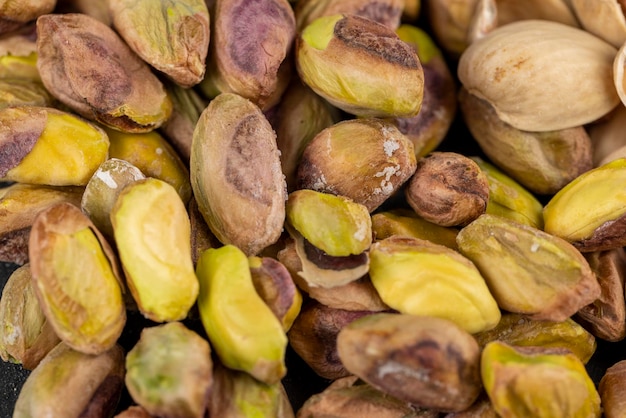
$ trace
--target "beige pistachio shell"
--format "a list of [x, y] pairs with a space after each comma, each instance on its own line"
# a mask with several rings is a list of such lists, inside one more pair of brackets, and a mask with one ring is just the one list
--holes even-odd
[[597, 167], [616, 159], [626, 157], [626, 138], [623, 134], [626, 130], [626, 106], [618, 106], [607, 118], [603, 119], [602, 123], [597, 123], [588, 127], [588, 132], [592, 142], [593, 158], [593, 166]]
[[535, 19], [547, 20], [561, 23], [578, 28], [580, 25], [572, 7], [573, 0], [528, 0], [524, 1], [514, 0], [496, 0], [498, 11], [498, 22], [499, 26], [516, 21], [522, 20]]
[[569, 128], [592, 122], [609, 113], [619, 102], [615, 87], [611, 81], [616, 50], [613, 46], [585, 31], [555, 22], [536, 20], [524, 20], [503, 26], [493, 31], [486, 37], [470, 45], [459, 60], [458, 75], [462, 84], [470, 93], [488, 101], [502, 120], [519, 129], [530, 131], [545, 131]]
[[618, 48], [626, 41], [626, 19], [618, 1], [612, 0], [569, 0], [576, 15], [581, 24], [583, 29], [603, 39]]
[[475, 10], [469, 25], [467, 36], [467, 40], [470, 44], [479, 39], [484, 37], [498, 26], [498, 8], [496, 0], [478, 0]]

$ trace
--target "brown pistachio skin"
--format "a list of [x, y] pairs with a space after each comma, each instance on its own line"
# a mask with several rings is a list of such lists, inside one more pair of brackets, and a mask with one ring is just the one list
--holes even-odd
[[485, 212], [489, 198], [489, 184], [486, 176], [475, 162], [468, 157], [452, 152], [434, 152], [419, 160], [415, 174], [411, 178], [405, 191], [405, 196], [409, 204], [418, 215], [431, 222], [443, 226], [465, 226]]
[[624, 417], [624, 412], [626, 409], [626, 360], [622, 360], [614, 364], [608, 368], [599, 383], [598, 390], [601, 398], [601, 402], [603, 407], [604, 417], [609, 418], [619, 418]]

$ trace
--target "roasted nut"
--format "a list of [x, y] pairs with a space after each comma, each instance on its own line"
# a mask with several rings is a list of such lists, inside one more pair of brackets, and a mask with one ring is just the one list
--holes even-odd
[[191, 180], [194, 195], [201, 213], [211, 230], [222, 243], [236, 245], [248, 255], [255, 255], [278, 240], [282, 232], [285, 216], [286, 184], [282, 173], [275, 134], [266, 118], [257, 106], [241, 96], [230, 93], [224, 93], [214, 99], [203, 112], [195, 128], [190, 162]]
[[343, 328], [339, 333], [337, 340], [337, 348], [340, 358], [346, 369], [379, 390], [396, 398], [421, 407], [451, 412], [464, 410], [476, 400], [482, 387], [480, 379], [480, 351], [478, 345], [472, 336], [449, 320], [434, 317], [400, 314], [378, 313], [355, 320]]
[[[363, 118], [342, 121], [327, 128], [318, 133], [305, 148], [297, 171], [297, 188], [344, 196], [367, 207], [371, 213], [380, 206], [402, 186], [413, 174], [416, 168], [416, 160], [412, 142], [391, 123], [379, 119]], [[353, 151], [358, 148], [358, 155]]]
[[118, 197], [110, 215], [117, 247], [130, 291], [142, 314], [147, 318], [157, 322], [173, 321], [184, 319], [195, 302], [198, 294], [199, 284], [194, 272], [191, 253], [190, 223], [185, 206], [175, 189], [163, 180], [148, 178], [133, 183], [124, 188]]
[[[29, 240], [29, 256], [34, 290], [41, 308], [57, 335], [71, 348], [89, 354], [100, 354], [113, 347], [122, 333], [126, 320], [126, 309], [123, 297], [124, 287], [115, 254], [102, 235], [78, 207], [68, 203], [60, 203], [39, 213], [33, 224]], [[91, 292], [86, 289], [97, 289], [97, 292]]]
[[393, 236], [373, 244], [370, 250], [370, 277], [382, 300], [392, 308], [404, 313], [416, 315], [424, 315], [442, 318], [452, 321], [468, 332], [473, 333], [494, 328], [500, 319], [501, 313], [483, 278], [472, 262], [455, 251], [428, 241], [407, 237]]
[[201, 319], [215, 353], [226, 367], [247, 372], [257, 379], [267, 384], [275, 384], [286, 375], [285, 357], [287, 338], [281, 322], [256, 292], [252, 281], [248, 259], [242, 251], [233, 245], [226, 245], [219, 248], [206, 250], [197, 262], [196, 271], [201, 287], [198, 303]]
[[19, 106], [39, 106], [41, 107], [54, 106], [55, 100], [40, 82], [24, 78], [0, 78], [0, 108]]
[[27, 24], [42, 15], [50, 13], [54, 10], [56, 4], [56, 0], [24, 0], [20, 1], [4, 0], [0, 6], [0, 33], [5, 33], [13, 31]]
[[502, 217], [485, 214], [461, 230], [457, 236], [459, 251], [471, 260], [478, 267], [499, 307], [510, 312], [526, 314], [535, 319], [562, 321], [571, 316], [582, 307], [596, 300], [600, 294], [600, 287], [588, 263], [579, 251], [566, 241], [535, 228], [514, 222]]
[[180, 322], [172, 322], [162, 325], [144, 328], [138, 341], [125, 357], [126, 372], [125, 379], [126, 387], [135, 402], [142, 406], [149, 413], [155, 416], [203, 418], [208, 404], [210, 391], [213, 384], [211, 350], [208, 342]]
[[423, 96], [424, 76], [421, 64], [414, 49], [399, 38], [392, 29], [363, 17], [339, 14], [330, 16], [320, 17], [307, 26], [296, 39], [296, 61], [297, 71], [301, 79], [318, 94], [340, 109], [359, 116], [380, 117], [411, 117], [417, 115], [420, 110]]
[[599, 382], [598, 389], [601, 399], [601, 404], [603, 409], [604, 417], [609, 418], [617, 418], [622, 417], [626, 406], [624, 395], [626, 394], [624, 385], [626, 373], [626, 360], [622, 360], [614, 364], [607, 369]]
[[307, 26], [319, 17], [340, 14], [347, 14], [360, 16], [375, 21], [388, 27], [394, 30], [398, 28], [405, 4], [404, 0], [329, 0], [302, 0], [297, 3], [295, 7], [295, 16], [299, 33]]

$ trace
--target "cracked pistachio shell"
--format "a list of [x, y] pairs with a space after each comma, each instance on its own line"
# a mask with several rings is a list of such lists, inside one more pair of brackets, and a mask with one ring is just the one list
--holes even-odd
[[125, 187], [118, 197], [110, 215], [117, 247], [130, 291], [141, 313], [147, 318], [156, 322], [164, 322], [184, 319], [195, 302], [198, 294], [199, 284], [194, 272], [191, 253], [190, 222], [185, 206], [175, 189], [164, 181], [153, 178], [146, 178], [135, 182]]
[[40, 16], [53, 12], [58, 0], [2, 0], [0, 3], [0, 33], [8, 33], [16, 30], [26, 25], [30, 22], [35, 20]]
[[145, 0], [110, 0], [109, 5], [113, 26], [134, 52], [146, 62], [169, 77], [178, 84], [184, 87], [190, 87], [198, 83], [203, 79], [210, 38], [210, 25], [208, 8], [204, 0], [165, 0], [161, 1]]
[[417, 115], [422, 105], [424, 82], [424, 73], [417, 54], [414, 49], [399, 38], [392, 29], [368, 19], [352, 15], [339, 14], [317, 18], [301, 32], [296, 41], [296, 63], [297, 71], [302, 80], [318, 94], [335, 106], [349, 113], [365, 117], [411, 117]]
[[98, 355], [88, 355], [72, 349], [64, 343], [59, 343], [41, 362], [31, 373], [22, 387], [13, 412], [13, 418], [27, 418], [56, 417], [73, 418], [90, 417], [103, 418], [112, 416], [121, 396], [124, 384], [124, 351], [119, 344]]
[[276, 143], [276, 135], [267, 119], [257, 106], [241, 96], [230, 93], [223, 93], [211, 101], [200, 117], [194, 132], [190, 162], [191, 184], [199, 209], [212, 232], [223, 244], [232, 244], [240, 248], [248, 255], [254, 255], [279, 240], [285, 219], [286, 182], [282, 173], [279, 152]]
[[92, 17], [77, 13], [51, 14], [40, 17], [37, 21], [37, 47], [38, 55], [37, 64], [43, 84], [58, 99], [64, 104], [87, 119], [94, 120], [118, 130], [133, 132], [148, 132], [162, 125], [172, 113], [172, 103], [163, 85], [151, 71], [149, 66], [138, 57], [110, 27]]
[[588, 252], [604, 250], [620, 247], [626, 244], [625, 226], [626, 222], [626, 189], [623, 185], [626, 178], [626, 158], [619, 158], [580, 175], [556, 193], [545, 206], [543, 211], [545, 224], [544, 228], [546, 232], [559, 237], [571, 243], [581, 251]]
[[471, 44], [460, 57], [458, 68], [458, 77], [468, 92], [490, 103], [500, 119], [518, 129], [529, 131], [550, 131], [575, 127], [594, 121], [606, 115], [620, 102], [613, 81], [613, 61], [618, 51], [613, 46], [583, 30], [559, 23], [539, 20], [523, 20], [499, 27], [483, 38]]
[[[34, 290], [42, 310], [58, 336], [68, 345], [74, 349], [88, 354], [100, 354], [114, 346], [121, 334], [126, 323], [126, 308], [123, 296], [125, 291], [115, 254], [104, 238], [87, 217], [78, 207], [69, 203], [60, 203], [39, 213], [33, 224], [29, 240], [29, 256]], [[91, 293], [89, 289], [99, 289]]]
[[375, 21], [388, 27], [394, 30], [398, 28], [405, 5], [405, 0], [315, 0], [301, 0], [296, 4], [295, 13], [298, 31], [300, 32], [307, 26], [319, 17], [340, 14], [348, 14], [360, 16]]
[[486, 391], [498, 415], [503, 418], [526, 416], [537, 416], [549, 418], [565, 417], [601, 417], [600, 397], [582, 362], [573, 354], [566, 352], [556, 353], [539, 349], [515, 347], [498, 341], [489, 343], [482, 351], [481, 360], [481, 376]]
[[75, 185], [85, 185], [98, 167], [108, 157], [109, 139], [105, 132], [100, 128], [72, 114], [46, 107], [20, 106], [0, 110], [0, 177], [4, 180], [35, 184], [44, 184], [60, 186]]
[[339, 356], [346, 369], [374, 387], [391, 396], [423, 408], [430, 408], [447, 412], [461, 411], [470, 406], [478, 397], [482, 387], [480, 379], [480, 349], [473, 336], [451, 321], [445, 319], [427, 316], [391, 313], [377, 313], [357, 319], [342, 328], [337, 337], [337, 348]]
[[584, 306], [596, 300], [600, 294], [600, 288], [596, 278], [587, 261], [579, 251], [565, 240], [535, 228], [514, 222], [502, 217], [485, 214], [461, 230], [457, 236], [458, 250], [477, 266], [501, 309], [511, 312], [526, 314], [535, 319], [562, 321], [571, 316]]
[[397, 236], [393, 236], [384, 240], [374, 243], [370, 250], [370, 277], [382, 300], [388, 305], [399, 312], [416, 315], [425, 315], [442, 318], [452, 321], [462, 328], [471, 333], [487, 330], [496, 326], [500, 319], [501, 313], [483, 278], [471, 261], [450, 248], [419, 239]]
[[0, 301], [0, 348], [0, 356], [2, 360], [20, 364], [26, 369], [30, 370], [34, 369], [50, 350], [54, 348], [60, 341], [40, 307], [32, 286], [32, 279], [29, 265], [24, 265], [15, 270], [9, 277], [3, 289]]
[[[400, 188], [414, 173], [417, 165], [412, 142], [391, 123], [380, 119], [368, 118], [347, 120], [335, 124], [319, 132], [305, 148], [298, 167], [297, 178], [297, 188], [344, 196], [367, 207], [369, 212], [373, 212]], [[358, 156], [353, 152], [359, 148]]]
[[626, 19], [621, 5], [619, 1], [611, 0], [569, 0], [571, 6], [583, 29], [605, 40], [617, 48], [620, 48], [626, 40]]
[[248, 259], [242, 251], [233, 245], [226, 245], [219, 248], [206, 250], [201, 256], [196, 266], [196, 271], [200, 284], [200, 292], [198, 303], [201, 319], [212, 347], [222, 363], [229, 368], [246, 372], [266, 384], [275, 384], [286, 375], [285, 355], [287, 344], [287, 337], [281, 322], [257, 293], [252, 280]]
[[161, 416], [187, 418], [203, 418], [208, 405], [209, 395], [213, 383], [212, 372], [213, 366], [209, 343], [199, 335], [178, 321], [142, 329], [139, 340], [128, 353], [125, 361], [126, 371], [125, 380], [126, 386], [133, 400], [153, 416]]

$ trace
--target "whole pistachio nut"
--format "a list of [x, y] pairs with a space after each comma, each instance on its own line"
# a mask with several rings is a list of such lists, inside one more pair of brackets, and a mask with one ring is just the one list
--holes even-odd
[[252, 279], [248, 260], [245, 254], [234, 245], [226, 245], [219, 248], [206, 250], [201, 256], [196, 266], [196, 271], [201, 287], [198, 302], [201, 319], [212, 346], [219, 359], [226, 367], [246, 372], [266, 384], [275, 384], [286, 375], [285, 357], [287, 342], [287, 337], [281, 322], [256, 292]]
[[596, 338], [592, 334], [571, 318], [558, 322], [532, 319], [525, 315], [512, 313], [504, 313], [498, 325], [493, 329], [474, 334], [474, 337], [482, 348], [492, 341], [500, 341], [511, 345], [523, 347], [534, 346], [549, 348], [562, 348], [567, 349], [577, 356], [586, 365], [596, 351], [597, 345]]
[[118, 344], [98, 355], [88, 355], [72, 349], [64, 343], [59, 343], [39, 364], [31, 373], [22, 387], [13, 412], [13, 418], [59, 417], [74, 418], [90, 417], [105, 418], [113, 415], [121, 396], [124, 384], [124, 350]]
[[108, 157], [109, 141], [105, 131], [75, 115], [51, 108], [31, 106], [20, 106], [0, 109], [0, 178], [7, 181], [35, 184], [44, 184], [61, 186], [72, 185], [85, 185], [98, 167]]
[[475, 340], [471, 335], [449, 320], [427, 316], [387, 313], [378, 313], [355, 320], [340, 330], [337, 339], [337, 348], [339, 356], [346, 369], [374, 387], [391, 396], [423, 408], [428, 408], [449, 412], [464, 410], [476, 400], [482, 387], [480, 379], [480, 350]]
[[417, 115], [422, 105], [424, 82], [424, 73], [417, 54], [414, 49], [399, 38], [392, 29], [368, 19], [353, 15], [339, 14], [318, 18], [302, 30], [296, 41], [296, 61], [297, 71], [301, 79], [318, 94], [335, 106], [349, 113], [366, 117], [411, 117]]
[[215, 0], [210, 10], [211, 16], [211, 37], [207, 73], [202, 84], [212, 83], [214, 91], [225, 93], [235, 93], [248, 99], [261, 108], [269, 107], [275, 99], [277, 90], [282, 92], [286, 86], [285, 79], [290, 79], [291, 71], [285, 72], [280, 68], [289, 65], [289, 55], [295, 36], [295, 19], [292, 7], [287, 0], [260, 0], [251, 2], [244, 0], [229, 1], [223, 0]]
[[55, 186], [35, 185], [20, 183], [12, 183], [2, 190], [2, 195], [0, 199], [0, 261], [22, 265], [28, 262], [28, 241], [32, 225], [39, 212], [61, 202], [67, 202], [79, 205], [83, 191], [81, 187], [65, 186], [61, 187]]
[[214, 381], [210, 399], [209, 411], [212, 416], [220, 417], [241, 418], [255, 417], [262, 418], [294, 418], [294, 412], [281, 381], [271, 384], [264, 383], [254, 378], [247, 373], [230, 369], [218, 363], [213, 371]]
[[458, 250], [478, 267], [499, 307], [506, 311], [525, 314], [535, 319], [562, 321], [571, 316], [584, 306], [596, 300], [600, 294], [600, 287], [596, 278], [587, 261], [577, 249], [566, 241], [536, 228], [521, 224], [499, 216], [484, 214], [460, 231], [457, 237]]
[[[416, 167], [416, 160], [412, 142], [392, 124], [380, 119], [365, 118], [347, 120], [337, 123], [319, 132], [305, 148], [298, 167], [297, 189], [311, 189], [320, 192], [344, 196], [367, 207], [370, 213], [380, 206], [404, 184], [414, 174]], [[359, 149], [359, 153], [355, 154], [354, 149]]]
[[486, 175], [489, 183], [489, 200], [487, 204], [486, 213], [504, 217], [508, 219], [540, 229], [543, 229], [543, 206], [537, 198], [519, 183], [507, 175], [498, 168], [479, 157], [470, 157], [475, 161]]
[[392, 308], [402, 313], [442, 318], [452, 321], [465, 330], [472, 333], [490, 329], [496, 326], [500, 319], [501, 313], [483, 278], [471, 261], [452, 249], [428, 241], [415, 238], [393, 236], [373, 244], [370, 250], [371, 263], [369, 272], [371, 280], [383, 301]]
[[153, 178], [146, 178], [135, 182], [125, 187], [117, 198], [110, 215], [117, 246], [130, 291], [141, 313], [147, 318], [156, 322], [183, 320], [196, 301], [199, 289], [199, 283], [194, 271], [191, 252], [190, 221], [184, 204], [175, 189], [164, 181]]
[[16, 269], [9, 277], [3, 289], [0, 304], [0, 356], [3, 360], [20, 364], [26, 369], [31, 370], [35, 368], [47, 353], [55, 347], [60, 341], [41, 309], [33, 289], [30, 266], [27, 264]]
[[42, 82], [37, 67], [37, 61], [36, 28], [35, 24], [28, 24], [22, 28], [5, 34], [0, 34], [0, 78], [25, 78], [33, 81]]
[[6, 33], [14, 31], [34, 20], [36, 20], [39, 16], [53, 12], [58, 0], [2, 0], [0, 3], [0, 33]]
[[319, 17], [340, 14], [344, 14], [357, 15], [375, 21], [388, 27], [394, 30], [398, 28], [404, 8], [405, 2], [401, 0], [309, 0], [302, 0], [297, 3], [294, 10], [297, 24], [297, 28], [299, 32]]
[[626, 360], [622, 360], [612, 365], [606, 370], [599, 383], [598, 388], [599, 394], [601, 398], [601, 404], [603, 409], [604, 417], [609, 418], [618, 418], [623, 416], [626, 405], [625, 399], [626, 389], [624, 385], [626, 374]]
[[[103, 236], [77, 206], [69, 203], [60, 203], [39, 213], [33, 224], [29, 240], [29, 257], [34, 290], [42, 310], [58, 336], [69, 346], [76, 350], [89, 354], [99, 354], [111, 348], [118, 340], [126, 323], [126, 309], [123, 296], [125, 290], [119, 269], [117, 257]], [[87, 289], [97, 289], [97, 292], [91, 292]]]
[[54, 107], [55, 100], [40, 82], [23, 78], [0, 78], [0, 108], [19, 106], [29, 106]]
[[133, 400], [153, 416], [175, 417], [204, 418], [213, 382], [212, 371], [211, 348], [206, 340], [180, 322], [170, 322], [166, 324], [144, 328], [138, 341], [128, 353], [125, 361], [126, 371], [125, 380], [126, 386]]
[[502, 342], [495, 341], [490, 343], [483, 349], [481, 357], [481, 376], [486, 391], [498, 416], [504, 418], [526, 416], [549, 417], [601, 417], [600, 397], [593, 382], [579, 358], [568, 352], [557, 352], [534, 347], [515, 347]]
[[576, 315], [576, 320], [588, 329], [597, 337], [609, 341], [622, 341], [626, 336], [626, 303], [624, 298], [625, 288], [624, 284], [626, 271], [626, 256], [622, 247], [611, 250], [585, 253], [585, 257], [589, 263], [600, 285], [601, 293], [597, 300], [579, 310]]
[[162, 0], [158, 1], [148, 0], [110, 0], [109, 8], [114, 28], [139, 57], [183, 87], [190, 87], [200, 82], [204, 76], [210, 38], [210, 26], [209, 13], [205, 0]]
[[463, 155], [453, 152], [433, 152], [419, 160], [414, 174], [410, 179], [404, 191], [407, 202], [419, 216], [435, 224], [448, 227], [466, 225], [481, 215], [485, 213], [489, 199], [489, 185], [488, 178], [475, 161]]
[[601, 251], [624, 246], [626, 242], [626, 234], [624, 225], [626, 221], [626, 206], [623, 202], [626, 198], [626, 189], [622, 186], [626, 175], [626, 158], [619, 158], [581, 174], [552, 196], [544, 208], [545, 231], [568, 241], [581, 251], [586, 252]]
[[[575, 127], [597, 120], [611, 111], [620, 102], [613, 81], [613, 63], [617, 53], [615, 47], [583, 30], [559, 23], [542, 20], [523, 20], [499, 27], [483, 38], [471, 44], [460, 57], [458, 68], [458, 77], [468, 92], [490, 103], [500, 119], [518, 129], [529, 131], [550, 131]], [[586, 83], [579, 83], [582, 78]]]
[[599, 0], [595, 1], [583, 0], [570, 0], [571, 6], [583, 29], [601, 38], [610, 43], [617, 48], [620, 48], [626, 40], [626, 20], [623, 9], [619, 1], [609, 0]]
[[467, 126], [483, 152], [492, 162], [533, 193], [544, 195], [554, 194], [579, 175], [592, 168], [592, 142], [584, 127], [580, 126], [552, 131], [540, 132], [523, 131], [512, 126], [500, 119], [492, 106], [488, 102], [468, 93], [466, 89], [461, 89], [459, 96], [460, 107]]
[[44, 86], [60, 101], [74, 111], [88, 119], [97, 121], [118, 130], [133, 132], [147, 132], [159, 127], [168, 119], [172, 111], [172, 103], [163, 85], [150, 69], [109, 26], [90, 16], [78, 13], [51, 14], [40, 17], [37, 21], [37, 47], [38, 55], [37, 64]]
[[243, 97], [232, 93], [223, 93], [214, 99], [202, 113], [194, 132], [190, 162], [191, 182], [194, 195], [201, 213], [213, 233], [223, 244], [232, 244], [240, 248], [248, 255], [255, 255], [278, 240], [282, 232], [285, 216], [286, 185], [282, 172], [275, 134], [267, 119], [257, 106]]
[[435, 39], [444, 51], [456, 61], [463, 51], [467, 48], [468, 42], [467, 36], [471, 22], [478, 0], [428, 0], [426, 9], [428, 21], [430, 22]]

